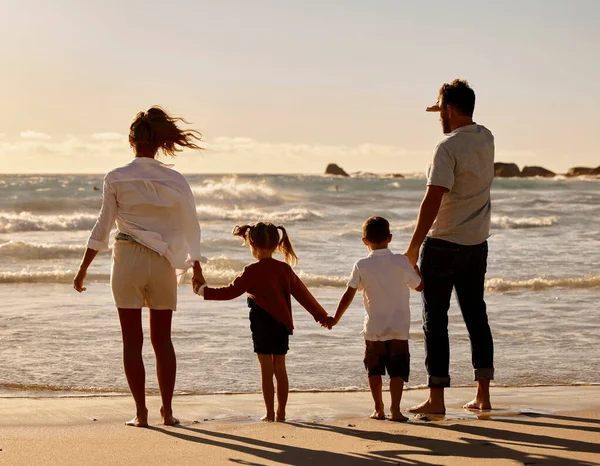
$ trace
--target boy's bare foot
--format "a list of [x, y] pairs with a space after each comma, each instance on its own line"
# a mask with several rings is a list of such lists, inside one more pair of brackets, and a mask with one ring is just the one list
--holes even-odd
[[477, 397], [468, 403], [463, 406], [464, 409], [477, 410], [490, 410], [492, 409], [490, 400], [488, 399], [481, 399]]
[[409, 412], [416, 414], [438, 414], [442, 415], [445, 414], [445, 406], [442, 404], [434, 404], [429, 399], [424, 402], [409, 409]]
[[275, 421], [278, 422], [285, 422], [286, 418], [286, 414], [285, 411], [278, 411], [275, 417]]
[[371, 419], [380, 420], [384, 420], [386, 419], [384, 411], [381, 411], [375, 410], [370, 416]]
[[409, 418], [403, 415], [400, 410], [396, 411], [397, 410], [392, 410], [391, 413], [392, 414], [390, 420], [396, 422], [406, 422], [410, 419]]
[[262, 417], [261, 416], [261, 421], [264, 422], [273, 422], [275, 421], [275, 417], [273, 413], [269, 414], [268, 414]]
[[147, 409], [144, 411], [138, 412], [136, 416], [136, 417], [129, 421], [125, 421], [125, 425], [129, 426], [138, 427], [148, 427], [148, 413]]
[[165, 413], [165, 411], [163, 407], [161, 407], [160, 411], [162, 419], [164, 425], [168, 426], [172, 426], [178, 424], [179, 424], [180, 421], [171, 414], [173, 413]]

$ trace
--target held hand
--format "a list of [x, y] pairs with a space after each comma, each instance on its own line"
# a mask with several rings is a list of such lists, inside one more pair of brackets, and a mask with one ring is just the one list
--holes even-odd
[[80, 293], [87, 290], [87, 289], [84, 285], [84, 280], [86, 276], [87, 272], [87, 271], [80, 268], [78, 272], [73, 281], [73, 285], [74, 289]]
[[204, 279], [202, 269], [198, 267], [198, 268], [194, 267], [192, 282], [193, 293], [197, 294], [201, 286], [206, 283], [206, 280]]
[[334, 325], [338, 322], [336, 322], [334, 317], [330, 316], [328, 316], [321, 321], [321, 326], [324, 327], [328, 328], [330, 331]]
[[409, 261], [413, 267], [417, 266], [417, 264], [419, 256], [419, 249], [414, 250], [412, 249], [407, 249], [404, 254], [409, 260]]

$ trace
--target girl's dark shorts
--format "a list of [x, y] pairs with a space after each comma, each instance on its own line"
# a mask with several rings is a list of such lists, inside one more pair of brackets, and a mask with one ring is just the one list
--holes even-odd
[[400, 377], [406, 382], [408, 382], [410, 367], [410, 357], [408, 344], [408, 340], [399, 340], [375, 341], [365, 340], [366, 346], [364, 360], [364, 364], [369, 377], [379, 375], [383, 376], [387, 372], [390, 377]]
[[260, 354], [286, 355], [289, 349], [289, 332], [286, 326], [277, 320], [270, 314], [262, 308], [257, 305], [249, 297], [247, 301], [250, 309], [249, 315], [253, 344], [255, 353]]

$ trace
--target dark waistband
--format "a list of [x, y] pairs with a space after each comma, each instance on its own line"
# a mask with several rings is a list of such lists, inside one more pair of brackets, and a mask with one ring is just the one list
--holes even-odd
[[487, 240], [481, 243], [473, 245], [463, 245], [444, 240], [437, 238], [427, 237], [424, 241], [424, 245], [428, 245], [437, 247], [441, 248], [456, 249], [474, 249], [481, 248], [487, 245]]

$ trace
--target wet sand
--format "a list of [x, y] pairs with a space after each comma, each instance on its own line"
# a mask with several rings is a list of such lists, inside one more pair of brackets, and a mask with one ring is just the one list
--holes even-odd
[[[366, 419], [372, 409], [370, 395], [364, 392], [342, 393], [291, 393], [287, 423], [264, 424], [259, 421], [263, 408], [260, 394], [232, 395], [180, 396], [175, 399], [175, 409], [182, 422], [176, 427], [160, 427], [158, 413], [160, 402], [157, 397], [149, 397], [150, 429], [127, 428], [122, 422], [132, 417], [132, 400], [125, 396], [50, 398], [0, 398], [0, 464], [160, 464], [329, 465], [396, 464], [426, 465], [511, 464], [590, 465], [600, 464], [600, 386], [495, 388], [493, 392], [494, 410], [478, 416], [460, 408], [473, 395], [472, 389], [454, 388], [447, 392], [448, 413], [445, 417], [415, 418], [404, 424]], [[422, 400], [426, 393], [422, 390], [410, 390], [405, 393], [402, 404], [404, 410]]]

